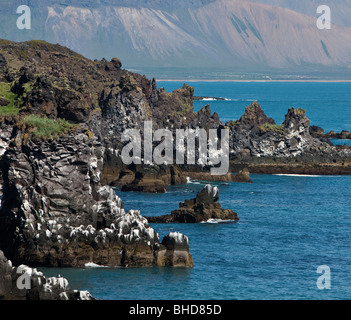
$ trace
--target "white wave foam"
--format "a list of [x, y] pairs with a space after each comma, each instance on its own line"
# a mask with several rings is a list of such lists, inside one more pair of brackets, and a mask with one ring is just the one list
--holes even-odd
[[275, 176], [281, 176], [296, 177], [322, 177], [322, 175], [314, 175], [298, 174], [275, 174]]
[[214, 219], [209, 219], [209, 220], [201, 222], [201, 223], [206, 224], [204, 223], [211, 224], [220, 224], [233, 223], [237, 222], [234, 220], [230, 220]]
[[88, 262], [90, 263], [86, 263], [85, 266], [87, 268], [108, 268], [107, 266], [103, 266], [96, 264], [92, 262]]
[[187, 177], [187, 184], [202, 184], [200, 182], [194, 181], [189, 178], [191, 177]]

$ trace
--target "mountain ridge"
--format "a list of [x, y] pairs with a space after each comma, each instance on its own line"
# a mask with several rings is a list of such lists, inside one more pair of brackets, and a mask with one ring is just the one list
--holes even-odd
[[[60, 43], [92, 59], [111, 58], [117, 55], [128, 68], [150, 67], [171, 68], [231, 68], [248, 72], [278, 70], [317, 70], [322, 72], [328, 68], [345, 68], [346, 72], [351, 64], [351, 30], [345, 27], [333, 26], [332, 30], [319, 30], [316, 25], [316, 18], [288, 9], [251, 1], [223, 0], [194, 1], [188, 4], [181, 2], [178, 7], [172, 6], [166, 0], [161, 7], [160, 1], [132, 1], [130, 7], [121, 6], [127, 1], [99, 1], [100, 5], [89, 6], [89, 1], [84, 7], [72, 6], [77, 5], [82, 1], [51, 1], [41, 9], [42, 21], [34, 25], [32, 30], [28, 30], [26, 37], [19, 31], [9, 32], [1, 37], [21, 42], [27, 38], [41, 38], [52, 43]], [[32, 9], [33, 14], [38, 15], [37, 7]], [[120, 6], [110, 6], [114, 3]]]

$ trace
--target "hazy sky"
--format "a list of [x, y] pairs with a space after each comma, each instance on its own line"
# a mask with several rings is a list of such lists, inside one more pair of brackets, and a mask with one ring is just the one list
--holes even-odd
[[351, 18], [350, 20], [351, 12], [351, 0], [289, 0], [248, 0], [254, 2], [258, 2], [273, 5], [288, 8], [301, 13], [312, 16], [315, 16], [317, 7], [321, 5], [327, 5], [331, 8], [332, 16], [332, 23], [344, 26], [351, 27]]

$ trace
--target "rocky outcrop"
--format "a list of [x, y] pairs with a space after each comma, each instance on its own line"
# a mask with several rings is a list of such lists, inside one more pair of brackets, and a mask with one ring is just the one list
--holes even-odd
[[335, 139], [350, 140], [351, 138], [351, 132], [350, 132], [346, 130], [343, 130], [340, 132], [331, 131], [326, 134], [325, 135], [326, 138], [331, 139]]
[[305, 114], [305, 110], [292, 108], [288, 110], [284, 123], [280, 125], [276, 124], [273, 119], [267, 117], [260, 106], [257, 102], [253, 102], [246, 110], [243, 116], [237, 121], [225, 124], [230, 127], [231, 133], [230, 145], [232, 152], [232, 156], [253, 157], [284, 157], [295, 156], [302, 153], [305, 147], [316, 146], [323, 145], [320, 142], [312, 137], [309, 132], [309, 121]]
[[285, 116], [285, 120], [282, 124], [278, 125], [271, 119], [266, 116], [257, 102], [255, 102], [247, 107], [244, 115], [239, 120], [226, 123], [226, 126], [230, 128], [230, 147], [231, 171], [235, 172], [246, 167], [251, 173], [282, 174], [351, 174], [351, 151], [347, 148], [337, 148], [333, 146], [327, 141], [321, 140], [315, 137], [322, 132], [322, 129], [317, 127], [310, 128], [310, 122], [306, 115], [306, 110], [291, 108]]
[[171, 215], [168, 215], [156, 217], [147, 217], [149, 223], [196, 223], [205, 222], [211, 219], [226, 220], [230, 220], [235, 221], [239, 220], [238, 215], [230, 209], [223, 209], [218, 201], [219, 199], [219, 191], [217, 187], [213, 187], [210, 185], [206, 185], [203, 190], [198, 193], [195, 199], [187, 200], [179, 205], [179, 209], [172, 211]]
[[24, 265], [17, 267], [12, 266], [12, 262], [5, 257], [2, 251], [0, 251], [0, 300], [95, 300], [88, 291], [71, 290], [67, 279], [60, 277], [58, 278], [54, 277], [46, 278], [43, 273]]
[[[311, 126], [310, 129], [310, 133], [313, 137], [318, 139], [322, 142], [324, 142], [330, 145], [330, 146], [334, 146], [330, 139], [345, 140], [351, 140], [351, 132], [347, 131], [348, 130], [343, 130], [340, 132], [331, 131], [327, 133], [324, 132], [324, 129], [317, 126]], [[344, 146], [336, 146], [340, 149], [341, 148], [348, 149], [349, 146], [345, 144]]]
[[[159, 258], [159, 253], [163, 256], [172, 254], [160, 243], [158, 234], [149, 226], [147, 220], [141, 216], [139, 211], [124, 212], [122, 201], [111, 188], [100, 184], [100, 178], [104, 156], [104, 147], [95, 137], [91, 137], [85, 130], [78, 129], [53, 140], [36, 141], [32, 140], [25, 141], [25, 136], [16, 125], [5, 127], [12, 131], [1, 163], [4, 182], [4, 199], [0, 212], [0, 246], [4, 252], [16, 265], [25, 264], [32, 266], [65, 267], [81, 267], [90, 262], [101, 265], [114, 266], [145, 266], [162, 265], [163, 259]], [[189, 255], [186, 266], [190, 266], [191, 256]]]

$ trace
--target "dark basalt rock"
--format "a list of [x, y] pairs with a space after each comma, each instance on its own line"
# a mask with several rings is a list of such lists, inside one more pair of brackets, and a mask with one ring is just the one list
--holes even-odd
[[338, 139], [347, 140], [351, 139], [351, 132], [350, 132], [346, 130], [342, 130], [342, 131], [338, 133], [334, 131], [331, 131], [326, 134], [325, 135], [326, 138], [333, 139]]
[[324, 137], [325, 133], [323, 128], [316, 126], [310, 126], [309, 130], [312, 137], [316, 138], [320, 138]]
[[218, 201], [219, 199], [219, 192], [217, 187], [213, 187], [209, 185], [206, 185], [203, 190], [198, 193], [195, 199], [187, 200], [183, 203], [180, 203], [179, 209], [172, 211], [171, 215], [168, 215], [156, 217], [147, 217], [149, 223], [196, 223], [205, 222], [211, 219], [226, 220], [231, 220], [235, 221], [239, 220], [238, 215], [230, 209], [222, 209], [222, 208]]
[[[11, 133], [1, 162], [4, 181], [3, 200], [0, 212], [0, 247], [4, 252], [16, 265], [25, 264], [32, 266], [61, 267], [81, 267], [90, 262], [101, 265], [116, 266], [162, 266], [164, 255], [177, 255], [173, 252], [169, 252], [160, 242], [158, 234], [149, 226], [147, 220], [141, 216], [139, 211], [124, 212], [122, 201], [111, 188], [100, 184], [100, 178], [104, 157], [104, 147], [96, 139], [86, 134], [84, 130], [69, 133], [51, 141], [22, 141], [21, 131], [6, 127]], [[191, 255], [184, 266], [191, 266]], [[16, 144], [11, 143], [11, 137], [15, 136]], [[2, 132], [7, 131], [4, 125]]]
[[122, 192], [129, 192], [134, 191], [138, 192], [155, 193], [165, 193], [168, 185], [178, 185], [187, 183], [186, 177], [177, 166], [145, 166], [138, 165], [135, 170], [136, 172], [133, 181], [122, 186]]

